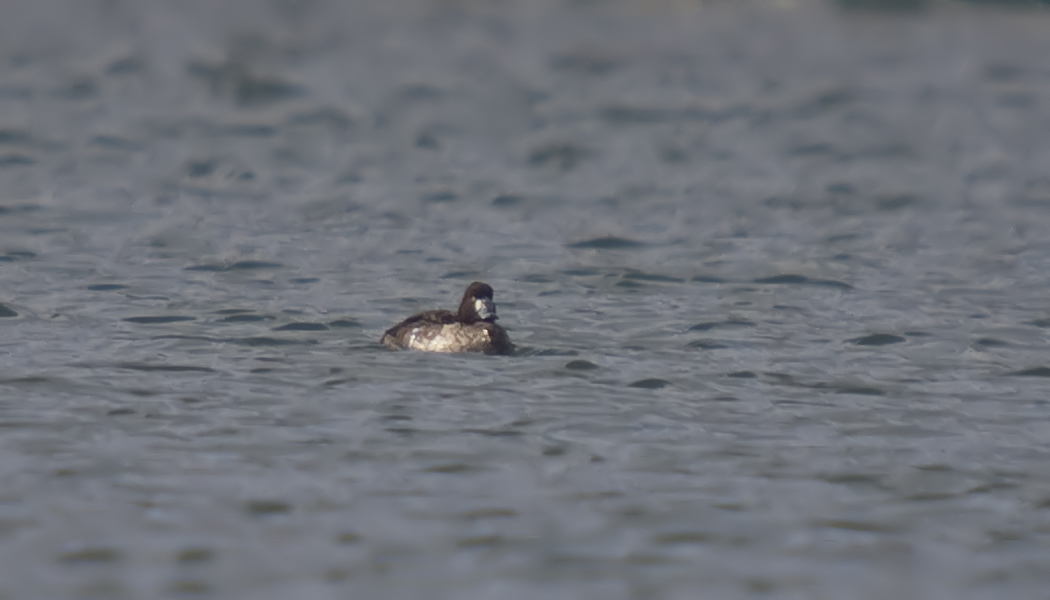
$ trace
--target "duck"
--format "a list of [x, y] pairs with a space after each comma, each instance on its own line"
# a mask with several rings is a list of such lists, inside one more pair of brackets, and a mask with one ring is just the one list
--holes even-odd
[[379, 343], [392, 349], [408, 349], [432, 352], [460, 353], [509, 354], [513, 352], [514, 347], [505, 329], [495, 322], [498, 318], [493, 298], [494, 294], [493, 288], [486, 283], [475, 281], [466, 287], [456, 313], [442, 309], [425, 311], [407, 318], [385, 331]]

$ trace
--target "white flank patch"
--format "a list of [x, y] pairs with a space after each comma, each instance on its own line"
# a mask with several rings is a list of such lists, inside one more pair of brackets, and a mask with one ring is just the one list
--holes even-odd
[[490, 335], [487, 329], [467, 326], [457, 323], [442, 325], [440, 330], [429, 329], [423, 332], [418, 328], [413, 329], [407, 340], [407, 346], [413, 349], [432, 352], [446, 352], [477, 351], [478, 348], [491, 342]]

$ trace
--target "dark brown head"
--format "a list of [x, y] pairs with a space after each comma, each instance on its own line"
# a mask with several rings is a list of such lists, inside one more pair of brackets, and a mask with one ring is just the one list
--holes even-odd
[[462, 323], [469, 324], [484, 321], [491, 323], [497, 320], [496, 308], [493, 299], [493, 289], [487, 284], [480, 282], [474, 282], [467, 287], [465, 291], [457, 313], [457, 320]]

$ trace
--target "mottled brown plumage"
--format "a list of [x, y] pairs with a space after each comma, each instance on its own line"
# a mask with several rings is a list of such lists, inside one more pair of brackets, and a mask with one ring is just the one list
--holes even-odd
[[435, 352], [477, 352], [489, 354], [510, 354], [514, 348], [505, 330], [495, 323], [497, 319], [492, 288], [483, 282], [474, 282], [467, 287], [456, 313], [442, 309], [423, 312], [408, 318], [387, 330], [381, 338], [381, 343], [393, 349], [411, 349]]

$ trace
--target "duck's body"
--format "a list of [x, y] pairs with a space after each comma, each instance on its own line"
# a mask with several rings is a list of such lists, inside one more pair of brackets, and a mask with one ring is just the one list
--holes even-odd
[[381, 338], [381, 343], [393, 349], [410, 349], [434, 352], [474, 352], [490, 354], [510, 354], [514, 348], [505, 330], [495, 323], [497, 318], [491, 286], [480, 282], [475, 282], [466, 288], [457, 313], [446, 310], [431, 310], [410, 317], [387, 330]]

